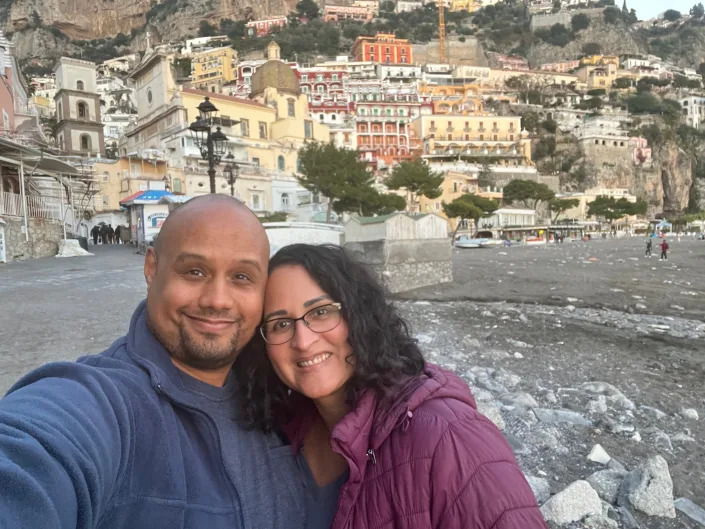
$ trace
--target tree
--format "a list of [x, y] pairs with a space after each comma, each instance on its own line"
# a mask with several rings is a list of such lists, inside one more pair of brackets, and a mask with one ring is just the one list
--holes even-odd
[[705, 17], [705, 8], [702, 3], [698, 3], [692, 7], [690, 11], [690, 15], [695, 19], [697, 20], [701, 19]]
[[580, 202], [579, 199], [566, 199], [554, 198], [548, 201], [548, 205], [549, 209], [554, 215], [552, 222], [556, 223], [560, 215], [569, 210], [573, 208], [578, 206]]
[[547, 202], [555, 197], [555, 193], [544, 184], [532, 181], [522, 180], [513, 180], [504, 187], [503, 194], [504, 201], [508, 204], [515, 202], [522, 202], [526, 205], [532, 205], [533, 209], [537, 209], [539, 202]]
[[199, 25], [199, 29], [198, 34], [199, 37], [209, 37], [217, 35], [217, 32], [215, 27], [205, 20], [202, 20]]
[[624, 198], [617, 199], [613, 197], [603, 196], [598, 196], [594, 201], [589, 204], [587, 214], [591, 217], [600, 217], [608, 221], [611, 229], [614, 221], [630, 215], [642, 215], [646, 213], [648, 206], [646, 202], [639, 200], [635, 202], [631, 202]]
[[395, 190], [404, 188], [410, 196], [410, 206], [414, 207], [418, 202], [421, 195], [431, 199], [441, 197], [442, 191], [440, 188], [444, 179], [443, 175], [432, 171], [428, 165], [420, 158], [416, 158], [410, 161], [405, 161], [395, 166], [390, 177], [386, 180], [385, 185], [390, 189]]
[[643, 92], [631, 97], [627, 101], [627, 107], [629, 112], [633, 114], [658, 113], [661, 109], [661, 103], [659, 98], [650, 92]]
[[571, 26], [574, 32], [577, 32], [584, 29], [586, 29], [590, 26], [590, 21], [586, 14], [580, 13], [581, 14], [574, 15], [571, 20]]
[[299, 18], [305, 18], [311, 20], [318, 18], [320, 13], [320, 9], [317, 3], [313, 0], [300, 0], [296, 5], [296, 10]]
[[584, 44], [582, 48], [582, 52], [586, 55], [597, 55], [601, 54], [601, 44], [594, 42], [589, 42]]
[[562, 7], [561, 2], [561, 0], [553, 0], [552, 12], [555, 13], [556, 13], [560, 12]]
[[493, 200], [484, 198], [473, 194], [468, 193], [462, 195], [451, 202], [442, 204], [444, 212], [448, 218], [456, 218], [458, 221], [451, 240], [454, 241], [458, 230], [463, 221], [471, 219], [474, 221], [475, 229], [476, 233], [478, 230], [478, 223], [480, 218], [489, 216], [499, 208], [499, 204]]
[[522, 128], [526, 130], [530, 133], [536, 133], [538, 128], [540, 124], [540, 117], [537, 112], [532, 111], [528, 111], [521, 115], [521, 122]]
[[663, 18], [668, 21], [673, 22], [680, 19], [682, 14], [678, 11], [673, 9], [667, 9], [663, 14]]
[[478, 182], [478, 186], [485, 189], [490, 187], [493, 182], [494, 184], [494, 173], [491, 165], [486, 163], [481, 166], [477, 176]]
[[605, 8], [603, 12], [604, 19], [606, 23], [611, 24], [615, 24], [619, 23], [622, 19], [622, 13], [617, 7], [611, 6]]
[[321, 194], [329, 199], [326, 217], [326, 222], [330, 222], [332, 212], [337, 202], [341, 202], [341, 211], [359, 211], [360, 205], [366, 198], [375, 197], [370, 191], [372, 187], [373, 177], [367, 170], [366, 166], [360, 159], [358, 151], [339, 148], [330, 143], [309, 142], [299, 150], [299, 158], [301, 170], [301, 175], [297, 175], [298, 182], [308, 191]]

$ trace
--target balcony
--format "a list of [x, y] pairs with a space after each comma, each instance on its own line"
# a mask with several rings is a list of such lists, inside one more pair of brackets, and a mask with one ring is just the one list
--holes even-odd
[[[60, 220], [61, 216], [59, 209], [56, 205], [50, 204], [42, 196], [26, 195], [27, 215], [30, 218], [38, 218]], [[0, 192], [0, 215], [15, 217], [24, 217], [24, 210], [20, 194]]]

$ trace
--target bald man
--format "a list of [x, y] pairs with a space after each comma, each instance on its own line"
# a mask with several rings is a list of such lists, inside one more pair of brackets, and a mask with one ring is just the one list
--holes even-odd
[[132, 317], [128, 334], [102, 353], [81, 358], [76, 362], [45, 365], [20, 380], [0, 402], [0, 527], [43, 529], [178, 529], [296, 529], [305, 526], [301, 488], [292, 451], [279, 437], [242, 429], [237, 418], [239, 393], [232, 368], [235, 358], [252, 337], [260, 321], [267, 274], [269, 245], [260, 221], [240, 202], [222, 194], [193, 198], [168, 217], [154, 246], [146, 254], [144, 272], [149, 292]]

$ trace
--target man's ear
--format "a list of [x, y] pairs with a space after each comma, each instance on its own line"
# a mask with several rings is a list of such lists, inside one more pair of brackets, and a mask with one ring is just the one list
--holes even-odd
[[149, 246], [147, 249], [145, 258], [144, 269], [144, 273], [147, 284], [147, 288], [149, 289], [156, 275], [157, 271], [157, 255], [154, 247]]

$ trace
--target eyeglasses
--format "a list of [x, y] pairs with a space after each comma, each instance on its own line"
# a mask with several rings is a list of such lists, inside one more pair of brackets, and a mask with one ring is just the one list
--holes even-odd
[[341, 320], [341, 309], [342, 305], [339, 303], [333, 303], [313, 308], [298, 318], [279, 318], [270, 320], [263, 323], [260, 327], [260, 332], [265, 341], [271, 345], [280, 345], [288, 342], [294, 337], [296, 329], [296, 322], [302, 320], [309, 329], [317, 333], [323, 333], [331, 330], [337, 327]]

